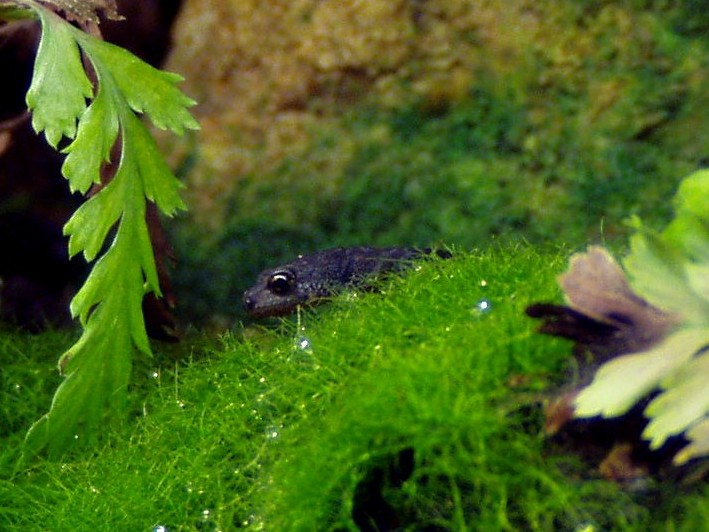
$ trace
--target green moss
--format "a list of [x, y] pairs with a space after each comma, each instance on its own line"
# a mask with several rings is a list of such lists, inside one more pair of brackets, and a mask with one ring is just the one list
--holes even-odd
[[56, 368], [56, 362], [60, 355], [72, 342], [72, 337], [65, 332], [49, 332], [40, 336], [20, 334], [3, 324], [0, 329], [0, 437], [10, 437], [28, 426], [46, 406], [53, 391], [60, 381]]
[[[336, 298], [330, 305], [278, 323], [275, 328], [252, 327], [226, 335], [217, 343], [205, 338], [189, 338], [176, 353], [160, 348], [154, 361], [138, 361], [132, 397], [136, 417], [121, 427], [106, 427], [109, 444], [94, 455], [81, 455], [59, 462], [34, 461], [29, 468], [14, 470], [18, 446], [24, 432], [20, 419], [4, 434], [0, 476], [0, 529], [145, 530], [160, 524], [172, 530], [228, 530], [247, 524], [261, 530], [354, 530], [353, 515], [362, 523], [378, 508], [396, 517], [403, 529], [570, 530], [589, 524], [603, 530], [692, 529], [706, 524], [706, 495], [673, 490], [652, 502], [600, 480], [574, 457], [550, 455], [544, 447], [537, 395], [561, 380], [569, 345], [534, 334], [534, 323], [522, 315], [528, 302], [557, 298], [554, 276], [564, 267], [566, 253], [514, 245], [460, 254], [448, 261], [424, 261], [419, 268], [381, 283], [381, 292], [349, 293]], [[17, 373], [6, 382], [37, 383], [37, 391], [23, 400], [27, 422], [45, 409], [54, 357], [50, 335], [31, 338], [17, 334], [1, 345], [4, 367], [33, 367], [28, 376]], [[513, 387], [508, 384], [519, 374], [528, 377]]]
[[[375, 1], [346, 3], [337, 11], [312, 1], [264, 16], [265, 7], [253, 2], [238, 7], [206, 4], [198, 9], [221, 13], [210, 22], [219, 27], [219, 38], [208, 42], [180, 39], [172, 60], [190, 72], [199, 65], [200, 73], [187, 81], [204, 104], [199, 112], [205, 117], [202, 137], [186, 140], [195, 164], [187, 175], [199, 222], [221, 220], [227, 192], [232, 191], [237, 209], [227, 209], [226, 217], [259, 219], [266, 216], [285, 224], [313, 225], [340, 198], [339, 189], [357, 177], [349, 169], [363, 170], [361, 155], [380, 140], [403, 155], [410, 140], [410, 155], [422, 146], [436, 168], [445, 167], [456, 148], [462, 158], [487, 154], [494, 160], [512, 159], [518, 168], [510, 187], [533, 180], [555, 191], [554, 199], [566, 197], [576, 175], [594, 175], [617, 147], [631, 151], [639, 143], [670, 165], [670, 175], [685, 175], [703, 155], [705, 131], [703, 115], [707, 21], [698, 1], [491, 1], [482, 6], [468, 0], [433, 0], [392, 10], [386, 2]], [[344, 31], [357, 17], [368, 17], [375, 13], [390, 18], [393, 43], [384, 54], [379, 53], [382, 34], [363, 24], [355, 32]], [[328, 11], [329, 23], [319, 28], [303, 22], [303, 12]], [[224, 64], [224, 48], [255, 58], [253, 62]], [[584, 219], [567, 234], [597, 229], [598, 220]], [[302, 35], [331, 35], [330, 46], [313, 46], [317, 41]], [[279, 30], [266, 39], [259, 29], [265, 20]], [[643, 181], [653, 187], [667, 176], [648, 174]], [[353, 117], [374, 125], [370, 130], [352, 127]], [[390, 211], [407, 210], [390, 195]], [[385, 137], [372, 138], [368, 132], [389, 130]], [[625, 177], [601, 172], [600, 181]], [[184, 23], [189, 26], [199, 19], [184, 13]], [[403, 44], [409, 54], [397, 54]], [[251, 193], [262, 185], [263, 195]], [[563, 216], [563, 205], [553, 217]], [[398, 59], [382, 69], [394, 55]], [[379, 172], [384, 181], [389, 172]]]

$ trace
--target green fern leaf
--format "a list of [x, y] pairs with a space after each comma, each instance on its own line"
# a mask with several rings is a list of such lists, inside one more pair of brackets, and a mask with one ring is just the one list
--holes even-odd
[[92, 184], [100, 183], [100, 171], [103, 164], [109, 162], [111, 150], [117, 139], [119, 128], [119, 120], [115, 109], [112, 105], [111, 99], [99, 79], [99, 88], [93, 101], [80, 121], [75, 139], [64, 151], [67, 155], [62, 168], [62, 173], [67, 177], [71, 191], [86, 194]]
[[176, 86], [184, 79], [177, 74], [161, 71], [143, 62], [127, 51], [112, 44], [92, 38], [88, 35], [76, 30], [75, 37], [90, 58], [95, 67], [100, 64], [111, 66], [111, 71], [121, 95], [132, 109], [139, 113], [145, 113], [154, 125], [162, 129], [168, 129], [181, 135], [186, 129], [196, 129], [198, 125], [187, 109], [197, 102], [184, 95]]
[[[100, 183], [102, 166], [109, 161], [115, 143], [119, 142], [120, 159], [111, 181], [82, 205], [65, 225], [64, 231], [69, 237], [69, 255], [82, 254], [89, 261], [97, 259], [87, 280], [71, 302], [70, 310], [84, 328], [81, 338], [60, 358], [59, 367], [65, 378], [56, 393], [50, 409], [29, 431], [26, 439], [27, 449], [34, 452], [47, 448], [51, 454], [59, 454], [77, 442], [95, 442], [105, 421], [123, 411], [134, 351], [139, 351], [149, 356], [151, 352], [142, 315], [142, 302], [146, 292], [161, 293], [146, 217], [147, 202], [152, 200], [164, 214], [171, 215], [186, 207], [178, 194], [182, 186], [162, 159], [146, 127], [135, 113], [145, 113], [156, 126], [169, 129], [178, 134], [198, 126], [186, 108], [195, 103], [176, 88], [179, 76], [154, 69], [123, 50], [85, 34], [32, 1], [26, 3], [39, 13], [43, 34], [31, 89], [28, 95], [36, 130], [45, 130], [48, 141], [56, 147], [63, 136], [74, 140], [63, 150], [67, 155], [62, 171], [72, 190], [86, 193], [94, 183]], [[97, 79], [96, 95], [80, 63], [79, 48], [91, 63]], [[112, 233], [114, 237], [106, 250], [106, 241]]]
[[93, 95], [93, 88], [83, 68], [77, 44], [73, 34], [73, 28], [56, 15], [45, 9], [35, 8], [41, 19], [43, 30], [37, 54], [32, 82], [26, 96], [27, 105], [32, 113], [32, 126], [38, 133], [44, 131], [48, 142], [55, 149], [62, 137], [73, 138], [76, 132], [77, 120], [86, 108], [86, 99]]

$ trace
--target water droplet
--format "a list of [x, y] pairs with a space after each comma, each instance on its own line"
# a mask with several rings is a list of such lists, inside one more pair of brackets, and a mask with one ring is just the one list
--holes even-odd
[[304, 335], [300, 335], [294, 339], [293, 350], [288, 360], [291, 362], [295, 362], [303, 364], [308, 364], [312, 363], [312, 357], [313, 351], [310, 339]]
[[153, 527], [151, 532], [169, 532], [169, 530], [167, 526], [158, 524]]
[[296, 339], [296, 348], [300, 349], [302, 351], [311, 351], [311, 344], [310, 340], [306, 337], [302, 336]]
[[274, 425], [273, 425], [266, 428], [266, 436], [268, 439], [273, 440], [277, 439], [280, 435], [280, 431], [281, 427]]
[[243, 527], [247, 527], [252, 530], [264, 530], [263, 524], [261, 520], [257, 515], [252, 513], [245, 518], [242, 522]]
[[487, 299], [484, 298], [479, 300], [475, 303], [474, 310], [475, 314], [485, 314], [491, 310], [491, 302]]
[[211, 510], [209, 509], [203, 509], [201, 513], [201, 522], [204, 523], [210, 521], [211, 517]]

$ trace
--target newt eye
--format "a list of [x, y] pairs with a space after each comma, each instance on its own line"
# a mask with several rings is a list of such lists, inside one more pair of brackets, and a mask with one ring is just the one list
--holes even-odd
[[279, 271], [270, 276], [267, 282], [267, 289], [274, 294], [279, 295], [286, 295], [292, 290], [295, 278], [295, 276], [289, 271]]

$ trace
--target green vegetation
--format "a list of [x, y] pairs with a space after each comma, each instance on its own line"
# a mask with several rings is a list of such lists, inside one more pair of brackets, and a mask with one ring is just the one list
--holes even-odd
[[[144, 113], [157, 124], [176, 131], [195, 126], [185, 109], [191, 102], [175, 90], [176, 77], [145, 68], [114, 47], [92, 39], [38, 7], [46, 30], [38, 67], [44, 78], [29, 93], [37, 130], [45, 129], [52, 146], [70, 138], [64, 170], [73, 190], [88, 191], [118, 137], [123, 145], [115, 180], [85, 204], [68, 225], [72, 251], [99, 261], [71, 308], [85, 329], [80, 339], [54, 331], [35, 337], [0, 330], [0, 529], [143, 530], [163, 525], [172, 530], [226, 530], [248, 525], [256, 529], [342, 530], [396, 519], [403, 529], [488, 530], [700, 530], [709, 522], [707, 486], [657, 485], [633, 494], [607, 482], [577, 458], [550, 453], [542, 433], [539, 398], [565, 380], [569, 345], [533, 334], [534, 323], [522, 316], [527, 303], [560, 297], [553, 278], [563, 269], [568, 253], [540, 246], [547, 240], [573, 247], [602, 237], [615, 246], [628, 214], [640, 215], [650, 227], [670, 219], [669, 198], [679, 178], [698, 164], [706, 146], [706, 21], [682, 19], [683, 7], [642, 17], [633, 11], [654, 3], [551, 3], [563, 6], [555, 17], [540, 17], [539, 41], [513, 43], [512, 62], [469, 71], [465, 87], [437, 99], [434, 88], [396, 107], [380, 105], [375, 97], [344, 106], [337, 96], [352, 68], [344, 70], [342, 86], [322, 87], [323, 101], [296, 94], [283, 108], [325, 116], [324, 123], [305, 121], [309, 144], [295, 133], [295, 150], [253, 166], [230, 187], [219, 182], [205, 193], [230, 190], [227, 223], [204, 230], [187, 222], [174, 227], [181, 267], [176, 280], [184, 316], [232, 324], [240, 309], [240, 295], [260, 268], [328, 244], [451, 244], [460, 250], [453, 260], [423, 262], [420, 268], [384, 282], [379, 293], [346, 293], [324, 308], [262, 328], [236, 326], [219, 340], [199, 336], [132, 361], [134, 348], [150, 354], [139, 305], [145, 291], [160, 292], [144, 223], [146, 198], [170, 215], [182, 207], [174, 180], [134, 113]], [[30, 444], [59, 450], [86, 426], [101, 427], [101, 442], [89, 452], [76, 446], [59, 461], [42, 456], [22, 463], [22, 444], [27, 426], [42, 413], [60, 382], [51, 413], [31, 432]], [[238, 140], [247, 132], [211, 120], [227, 150], [244, 150], [255, 160], [270, 148], [258, 139], [245, 147]], [[105, 404], [131, 413], [121, 422], [103, 423]], [[94, 88], [79, 61], [79, 50], [89, 58], [99, 80]], [[201, 154], [197, 148], [188, 155], [181, 172], [189, 176]], [[56, 374], [53, 359], [64, 350], [65, 381]], [[267, 98], [265, 85], [247, 87], [252, 97]], [[417, 69], [403, 59], [396, 76]], [[71, 99], [53, 95], [50, 89], [73, 90]], [[107, 251], [103, 244], [116, 223], [115, 239]], [[71, 50], [68, 64], [55, 58], [63, 49]], [[465, 53], [480, 48], [473, 33]], [[326, 99], [345, 110], [335, 117]], [[53, 75], [64, 75], [76, 82], [65, 84]], [[42, 68], [69, 64], [65, 71]], [[434, 10], [420, 20], [440, 18]], [[275, 119], [254, 127], [275, 127]]]
[[[134, 350], [149, 356], [151, 352], [143, 320], [142, 303], [145, 293], [161, 294], [156, 262], [146, 217], [148, 202], [153, 202], [161, 212], [169, 216], [185, 207], [178, 193], [181, 186], [159, 154], [154, 140], [136, 114], [141, 112], [158, 127], [178, 134], [199, 127], [186, 109], [195, 103], [176, 88], [181, 76], [158, 71], [122, 49], [79, 30], [47, 8], [30, 0], [17, 3], [35, 12], [43, 27], [31, 83], [26, 98], [35, 131], [44, 133], [49, 144], [57, 150], [63, 138], [71, 141], [61, 151], [67, 154], [62, 170], [71, 190], [86, 194], [92, 186], [101, 185], [64, 226], [64, 233], [69, 236], [69, 256], [80, 254], [89, 262], [97, 260], [87, 280], [71, 302], [71, 312], [82, 324], [83, 335], [61, 358], [58, 365], [64, 377], [52, 401], [50, 411], [34, 424], [27, 435], [27, 450], [31, 453], [46, 449], [58, 455], [71, 446], [96, 443], [101, 425], [110, 417], [123, 414]], [[71, 12], [72, 19], [82, 23], [97, 16], [85, 5], [85, 17]], [[92, 82], [82, 61], [82, 55], [91, 66]], [[113, 173], [101, 174], [114, 157]]]
[[[623, 233], [622, 220], [630, 213], [640, 214], [654, 222], [666, 220], [671, 213], [666, 200], [673, 192], [680, 176], [661, 172], [671, 165], [666, 154], [648, 142], [629, 142], [596, 150], [570, 130], [559, 134], [558, 145], [532, 146], [533, 128], [525, 106], [514, 103], [513, 95], [483, 83], [464, 101], [441, 113], [417, 105], [397, 112], [371, 108], [355, 110], [343, 119], [342, 130], [322, 132], [320, 141], [309, 151], [288, 159], [272, 173], [248, 175], [237, 184], [231, 220], [254, 224], [262, 220], [276, 221], [286, 227], [310, 228], [330, 243], [361, 241], [383, 245], [405, 242], [422, 244], [440, 240], [470, 247], [487, 243], [495, 234], [538, 242], [553, 238], [578, 244], [599, 236], [603, 219], [612, 235]], [[355, 145], [342, 168], [318, 170], [318, 162], [337, 151], [338, 135], [349, 139]], [[636, 195], [640, 183], [646, 188], [642, 199]]]
[[1, 404], [22, 404], [11, 427], [3, 436], [0, 484], [0, 528], [9, 529], [93, 530], [98, 529], [145, 530], [160, 524], [172, 530], [232, 529], [247, 523], [256, 529], [353, 530], [352, 513], [360, 519], [380, 507], [390, 508], [406, 530], [420, 530], [425, 524], [451, 530], [571, 530], [591, 525], [596, 530], [690, 530], [706, 522], [707, 491], [658, 486], [634, 495], [602, 480], [575, 458], [548, 454], [541, 431], [538, 394], [562, 382], [569, 346], [533, 333], [534, 323], [522, 317], [523, 308], [533, 300], [559, 297], [554, 278], [564, 267], [568, 253], [513, 245], [457, 255], [456, 259], [423, 262], [419, 268], [385, 282], [378, 293], [345, 293], [327, 306], [281, 322], [275, 329], [252, 327], [223, 336], [219, 342], [195, 337], [177, 349], [192, 354], [159, 352], [150, 364], [136, 369], [136, 383], [129, 396], [136, 417], [121, 427], [106, 427], [107, 444], [97, 453], [56, 462], [38, 459], [30, 469], [12, 472], [25, 424], [40, 412], [53, 384], [46, 367], [56, 343], [71, 340], [51, 332], [42, 337], [10, 336], [0, 347], [2, 373]]
[[638, 294], [673, 318], [676, 322], [661, 342], [644, 351], [625, 354], [606, 363], [598, 371], [591, 385], [582, 390], [576, 400], [577, 415], [588, 417], [599, 415], [610, 417], [623, 414], [650, 392], [659, 388], [661, 392], [648, 405], [644, 413], [650, 421], [643, 435], [651, 441], [651, 448], [658, 449], [671, 437], [684, 434], [691, 443], [676, 454], [675, 461], [679, 464], [709, 454], [709, 401], [706, 396], [706, 383], [709, 376], [709, 356], [706, 351], [709, 344], [709, 219], [707, 206], [709, 201], [709, 171], [703, 169], [683, 180], [675, 199], [676, 216], [665, 230], [659, 233], [643, 225], [638, 218], [633, 220], [638, 230], [631, 240], [630, 252], [623, 262], [633, 285]]

